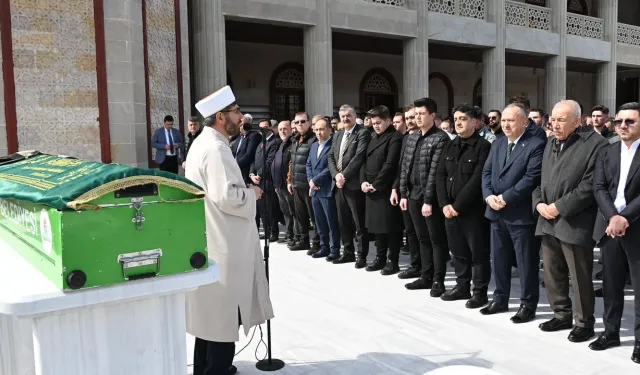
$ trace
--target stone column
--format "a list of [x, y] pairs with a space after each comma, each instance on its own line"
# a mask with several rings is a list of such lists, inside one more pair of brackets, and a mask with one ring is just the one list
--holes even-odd
[[492, 109], [504, 109], [506, 96], [505, 77], [505, 70], [506, 64], [505, 60], [506, 26], [505, 0], [493, 0], [487, 3], [487, 21], [495, 23], [496, 27], [496, 43], [495, 47], [487, 50], [483, 53], [482, 103], [483, 110], [486, 112]]
[[104, 2], [105, 41], [106, 47], [107, 79], [107, 86], [109, 106], [109, 123], [112, 157], [112, 162], [139, 167], [148, 167], [147, 145], [150, 141], [147, 136], [147, 118], [144, 55], [142, 7], [142, 0], [113, 0]]
[[[2, 64], [2, 38], [0, 38], [0, 155], [8, 155], [8, 144], [7, 140], [5, 112], [4, 92], [3, 71], [5, 64]], [[0, 29], [0, 36], [2, 32]]]
[[305, 109], [311, 117], [318, 114], [330, 117], [333, 113], [332, 39], [332, 30], [330, 22], [330, 9], [329, 0], [315, 0], [318, 17], [316, 25], [304, 29], [304, 65]]
[[558, 0], [550, 2], [552, 21], [551, 19], [552, 31], [558, 34], [560, 38], [559, 50], [558, 55], [549, 57], [546, 62], [545, 73], [546, 81], [545, 110], [550, 113], [557, 102], [566, 99], [567, 63], [566, 46], [567, 48], [567, 0]]
[[[417, 37], [404, 41], [403, 64], [403, 93], [401, 106], [411, 103], [415, 100], [429, 95], [429, 76], [428, 35], [428, 29], [427, 25], [428, 17], [428, 5], [426, 0], [409, 0], [408, 6], [417, 12]], [[445, 113], [442, 107], [438, 111]], [[445, 103], [437, 103], [441, 105]]]
[[184, 109], [184, 114], [185, 132], [189, 132], [186, 126], [189, 117], [197, 115], [197, 111], [192, 111], [190, 83], [190, 60], [189, 47], [188, 0], [180, 0], [180, 21], [181, 35], [182, 69], [182, 77], [177, 78], [182, 80], [183, 84], [183, 103], [181, 103]]
[[600, 0], [598, 13], [600, 18], [604, 20], [604, 40], [610, 43], [611, 58], [609, 62], [604, 63], [599, 66], [598, 71], [595, 75], [596, 91], [596, 105], [603, 105], [609, 108], [612, 115], [616, 112], [617, 58], [617, 32], [618, 4], [618, 0]]
[[194, 56], [194, 74], [197, 78], [195, 82], [195, 102], [225, 86], [227, 82], [225, 20], [222, 10], [222, 1], [200, 0], [193, 0], [191, 10], [193, 14], [192, 20], [193, 44], [192, 48], [198, 51]]

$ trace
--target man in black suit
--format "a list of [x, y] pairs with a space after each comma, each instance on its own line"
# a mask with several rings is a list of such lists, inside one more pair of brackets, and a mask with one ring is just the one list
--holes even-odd
[[[371, 136], [371, 132], [356, 124], [356, 116], [353, 107], [344, 104], [339, 110], [342, 128], [336, 134], [332, 149], [328, 156], [329, 169], [333, 179], [333, 186], [344, 253], [340, 258], [333, 261], [334, 265], [356, 261], [355, 268], [366, 268], [366, 260], [369, 250], [369, 242], [368, 235], [365, 225], [365, 194], [361, 191], [360, 180], [360, 170], [364, 162], [366, 152]], [[358, 241], [357, 261], [356, 258], [354, 244], [354, 232]]]
[[602, 239], [604, 305], [605, 309], [603, 319], [606, 330], [589, 346], [593, 350], [603, 350], [620, 345], [619, 332], [624, 303], [624, 286], [628, 265], [632, 286], [634, 291], [635, 319], [634, 331], [635, 343], [631, 360], [640, 364], [640, 250], [640, 186], [640, 155], [637, 151], [640, 141], [640, 103], [635, 102], [622, 105], [617, 113], [614, 123], [621, 142], [615, 142], [604, 147], [598, 157], [594, 174], [594, 193], [599, 209], [599, 213], [604, 219], [594, 229], [594, 240], [598, 241]]
[[[552, 128], [554, 136], [549, 138], [544, 152], [541, 176], [541, 184], [533, 193], [533, 208], [538, 215], [536, 234], [542, 241], [545, 287], [554, 317], [538, 326], [542, 331], [550, 332], [573, 328], [567, 339], [573, 342], [585, 342], [594, 335], [594, 300], [592, 276], [593, 264], [593, 250], [595, 243], [591, 238], [596, 216], [597, 207], [593, 195], [592, 182], [595, 163], [599, 150], [608, 142], [596, 132], [579, 132], [581, 116], [579, 104], [572, 100], [564, 100], [554, 106], [551, 118]], [[569, 293], [569, 279], [571, 279], [575, 303], [573, 305]]]
[[381, 271], [381, 275], [390, 275], [399, 272], [399, 256], [402, 239], [403, 221], [399, 207], [392, 205], [389, 199], [395, 178], [395, 171], [398, 165], [402, 143], [403, 135], [391, 125], [389, 109], [385, 106], [377, 106], [368, 112], [371, 118], [371, 123], [375, 133], [370, 141], [367, 151], [367, 157], [360, 172], [361, 190], [366, 193], [366, 226], [369, 233], [374, 233], [376, 237], [376, 248], [377, 252], [375, 261], [366, 267], [367, 271]]
[[241, 126], [241, 132], [235, 141], [231, 144], [231, 148], [243, 176], [245, 183], [249, 184], [253, 183], [249, 177], [249, 170], [252, 163], [254, 162], [256, 150], [260, 143], [262, 138], [260, 132], [251, 130], [251, 124], [245, 121]]
[[278, 213], [278, 198], [273, 185], [273, 179], [271, 175], [271, 169], [264, 166], [269, 166], [273, 163], [278, 146], [277, 140], [270, 128], [270, 122], [267, 120], [260, 120], [260, 127], [265, 129], [266, 142], [262, 141], [256, 149], [254, 161], [250, 166], [249, 177], [252, 183], [263, 190], [263, 195], [257, 202], [259, 217], [262, 219], [265, 236], [272, 242], [276, 242], [279, 236]]
[[[437, 168], [436, 179], [437, 197], [446, 219], [445, 223], [449, 247], [453, 255], [456, 277], [456, 286], [442, 295], [441, 299], [447, 301], [467, 299], [466, 308], [480, 308], [488, 302], [487, 292], [491, 274], [489, 239], [489, 222], [484, 216], [484, 205], [481, 188], [483, 167], [490, 153], [491, 143], [480, 135], [474, 128], [482, 118], [482, 112], [467, 104], [461, 104], [454, 108], [454, 116], [455, 128], [458, 135], [444, 149]], [[473, 278], [473, 298], [471, 294], [470, 283]]]
[[513, 323], [522, 323], [530, 321], [534, 318], [539, 298], [538, 275], [540, 242], [535, 236], [536, 221], [532, 208], [532, 192], [540, 183], [541, 167], [545, 141], [532, 135], [527, 129], [528, 119], [524, 108], [517, 104], [510, 104], [502, 113], [501, 124], [505, 137], [499, 137], [494, 141], [489, 157], [483, 169], [482, 186], [483, 197], [487, 205], [485, 216], [491, 221], [491, 249], [496, 285], [492, 303], [479, 311], [485, 315], [507, 312], [511, 285], [511, 268], [514, 262], [514, 253], [518, 263], [521, 291], [521, 307], [511, 319]]

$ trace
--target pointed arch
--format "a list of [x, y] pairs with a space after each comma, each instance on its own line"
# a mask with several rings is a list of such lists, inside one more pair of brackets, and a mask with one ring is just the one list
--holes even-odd
[[365, 112], [374, 107], [380, 105], [386, 105], [393, 114], [396, 111], [398, 106], [398, 89], [397, 84], [394, 78], [386, 69], [380, 68], [373, 68], [365, 73], [361, 81], [359, 90], [360, 94], [360, 111]]
[[275, 69], [271, 77], [270, 84], [270, 111], [271, 117], [279, 121], [284, 120], [291, 120], [297, 112], [303, 111], [304, 107], [304, 66], [296, 62], [288, 62], [281, 65]]
[[567, 5], [567, 10], [568, 12], [587, 16], [589, 15], [589, 10], [585, 0], [568, 0]]
[[[429, 74], [429, 82], [433, 79], [437, 79], [443, 82], [447, 90], [447, 100], [446, 107], [447, 111], [446, 114], [442, 114], [444, 119], [452, 114], [450, 113], [454, 106], [454, 95], [453, 86], [449, 78], [445, 74], [437, 72]], [[442, 104], [438, 102], [439, 112], [442, 113], [444, 112], [440, 108]]]

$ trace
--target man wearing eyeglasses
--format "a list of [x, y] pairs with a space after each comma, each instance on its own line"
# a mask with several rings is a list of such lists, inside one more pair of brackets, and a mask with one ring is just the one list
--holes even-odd
[[640, 251], [640, 162], [640, 155], [637, 151], [640, 140], [640, 103], [634, 102], [621, 105], [614, 121], [615, 127], [620, 140], [604, 147], [597, 158], [593, 181], [593, 190], [599, 209], [599, 214], [604, 218], [594, 229], [594, 240], [601, 241], [603, 264], [604, 313], [603, 318], [605, 330], [589, 347], [597, 351], [620, 345], [619, 331], [624, 304], [624, 286], [628, 266], [634, 295], [635, 317], [634, 331], [635, 342], [631, 360], [640, 364]]

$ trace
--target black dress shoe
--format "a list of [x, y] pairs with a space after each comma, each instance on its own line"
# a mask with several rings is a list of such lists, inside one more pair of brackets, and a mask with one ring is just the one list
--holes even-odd
[[292, 251], [298, 251], [307, 250], [311, 249], [310, 243], [308, 241], [304, 241], [302, 240], [298, 242], [297, 242], [291, 246], [289, 246], [289, 249]]
[[340, 258], [340, 255], [338, 254], [330, 254], [324, 259], [328, 262], [333, 262], [335, 260]]
[[484, 315], [491, 315], [508, 311], [508, 305], [506, 304], [502, 304], [495, 301], [492, 301], [489, 305], [484, 308], [480, 309], [480, 313]]
[[432, 287], [430, 292], [430, 296], [435, 298], [439, 298], [444, 294], [446, 290], [443, 282], [435, 281], [437, 282], [433, 282]]
[[575, 326], [568, 336], [568, 340], [575, 343], [584, 342], [590, 340], [595, 334], [593, 327], [581, 327]]
[[426, 280], [422, 278], [419, 278], [410, 283], [405, 284], [405, 288], [409, 289], [410, 290], [431, 289], [432, 287], [433, 282], [430, 280]]
[[594, 278], [598, 280], [602, 280], [603, 278], [603, 271], [602, 270], [595, 273]]
[[231, 365], [228, 371], [228, 375], [233, 375], [237, 373], [237, 367], [233, 365]]
[[314, 249], [313, 247], [307, 251], [307, 255], [311, 256], [319, 252], [321, 250], [317, 249]]
[[542, 323], [539, 326], [540, 330], [547, 332], [553, 332], [561, 330], [572, 329], [573, 327], [573, 321], [570, 319], [562, 320], [554, 317], [550, 320]]
[[454, 288], [442, 294], [441, 299], [444, 301], [454, 301], [466, 299], [471, 299], [470, 287], [467, 285], [456, 285]]
[[361, 269], [366, 267], [367, 266], [367, 262], [366, 257], [358, 257], [358, 258], [355, 263], [355, 268], [357, 269]]
[[409, 267], [403, 271], [398, 274], [398, 278], [403, 279], [419, 278], [421, 276], [421, 272], [411, 267]]
[[639, 341], [635, 341], [634, 348], [631, 359], [634, 362], [640, 364], [640, 339]]
[[328, 251], [324, 252], [322, 251], [318, 251], [310, 255], [314, 258], [322, 258], [326, 257], [330, 255], [330, 252]]
[[600, 351], [608, 349], [608, 348], [620, 346], [620, 340], [619, 335], [612, 333], [602, 332], [596, 340], [589, 344], [589, 349], [596, 351]]
[[488, 299], [487, 294], [486, 292], [474, 292], [473, 296], [466, 302], [465, 307], [469, 309], [474, 309], [479, 308], [483, 306], [488, 303]]
[[598, 298], [603, 298], [603, 288], [599, 288], [594, 290], [594, 296]]
[[513, 323], [518, 324], [529, 322], [535, 318], [535, 310], [531, 308], [525, 306], [521, 306], [516, 314], [510, 319]]
[[381, 275], [386, 276], [394, 274], [398, 272], [399, 272], [399, 266], [395, 263], [391, 262], [387, 262], [387, 264], [385, 266], [381, 271]]
[[370, 272], [383, 270], [382, 269], [386, 266], [386, 261], [385, 259], [380, 257], [376, 257], [376, 259], [370, 264], [366, 267], [366, 271]]
[[344, 254], [339, 258], [337, 259], [332, 262], [334, 264], [340, 264], [352, 262], [355, 262], [355, 255], [349, 254]]

